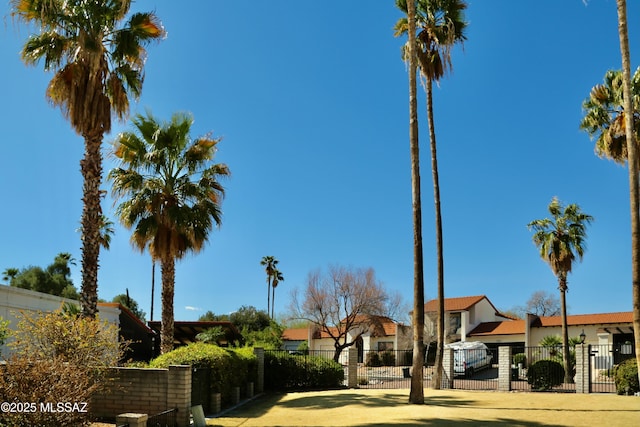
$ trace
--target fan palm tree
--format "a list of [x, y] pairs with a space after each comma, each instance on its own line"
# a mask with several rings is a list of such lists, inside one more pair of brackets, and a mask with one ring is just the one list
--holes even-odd
[[[640, 348], [640, 192], [638, 186], [640, 177], [637, 138], [633, 121], [634, 115], [628, 113], [625, 117], [625, 128], [629, 165], [629, 171], [632, 243], [632, 297], [635, 344], [636, 349]], [[626, 0], [617, 0], [618, 24], [623, 73], [624, 106], [626, 111], [634, 111], [635, 105], [635, 96], [632, 103], [632, 87], [630, 63], [630, 56], [628, 36]], [[637, 366], [640, 366], [640, 352], [636, 350], [636, 356]], [[640, 382], [640, 369], [637, 376]]]
[[260, 264], [265, 267], [265, 271], [267, 276], [267, 280], [268, 290], [267, 294], [268, 298], [267, 313], [269, 316], [271, 305], [270, 299], [273, 276], [274, 271], [277, 269], [278, 260], [273, 256], [265, 256], [261, 259]]
[[82, 283], [81, 296], [83, 316], [94, 317], [97, 310], [97, 280], [100, 244], [100, 220], [101, 216], [100, 191], [102, 176], [102, 158], [100, 150], [104, 134], [110, 132], [112, 115], [124, 121], [129, 111], [129, 97], [138, 98], [142, 88], [144, 63], [146, 56], [144, 46], [153, 40], [163, 38], [165, 31], [154, 13], [135, 13], [125, 22], [132, 0], [98, 0], [89, 2], [84, 0], [11, 0], [11, 16], [40, 29], [39, 34], [30, 36], [22, 50], [22, 59], [29, 66], [44, 61], [44, 70], [54, 73], [46, 91], [46, 96], [53, 105], [61, 108], [74, 130], [84, 138], [85, 153], [79, 165], [83, 176], [82, 247]]
[[198, 253], [207, 241], [214, 224], [221, 225], [221, 206], [224, 190], [218, 179], [230, 175], [227, 165], [212, 163], [220, 139], [208, 135], [192, 140], [189, 134], [194, 119], [189, 115], [180, 113], [173, 114], [170, 122], [164, 124], [147, 112], [147, 116], [137, 115], [133, 118], [134, 131], [120, 134], [116, 139], [113, 154], [121, 161], [121, 167], [113, 169], [108, 175], [113, 184], [113, 194], [117, 200], [125, 199], [117, 208], [116, 213], [121, 223], [128, 228], [133, 228], [131, 240], [134, 246], [143, 252], [147, 248], [152, 258], [160, 263], [162, 276], [162, 293], [161, 352], [172, 350], [174, 333], [173, 303], [175, 279], [175, 260], [180, 259], [190, 252]]
[[[602, 157], [610, 158], [621, 164], [628, 162], [629, 168], [629, 176], [631, 223], [632, 275], [632, 299], [635, 348], [640, 348], [640, 190], [639, 186], [640, 174], [639, 156], [637, 142], [640, 135], [640, 121], [638, 115], [638, 109], [640, 105], [640, 68], [631, 77], [631, 65], [628, 36], [626, 0], [617, 0], [618, 29], [622, 62], [622, 71], [609, 71], [605, 76], [604, 84], [595, 86], [592, 90], [590, 96], [583, 104], [586, 113], [581, 125], [592, 137], [596, 136], [596, 152]], [[640, 352], [636, 352], [636, 360], [640, 367]], [[638, 376], [640, 382], [640, 370]]]
[[276, 268], [272, 271], [272, 283], [271, 285], [272, 289], [271, 310], [272, 310], [271, 314], [271, 318], [274, 319], [275, 317], [275, 290], [280, 282], [285, 280], [281, 272]]
[[[424, 290], [423, 267], [421, 192], [419, 142], [417, 108], [417, 87], [416, 74], [417, 70], [416, 45], [416, 21], [415, 4], [412, 0], [407, 4], [406, 0], [399, 0], [395, 3], [399, 8], [407, 13], [405, 33], [408, 33], [408, 40], [403, 49], [403, 59], [408, 62], [409, 74], [409, 131], [411, 166], [412, 200], [414, 270], [414, 291], [412, 317], [413, 331], [413, 352], [412, 367], [414, 374], [411, 379], [409, 402], [413, 404], [424, 404], [424, 396], [423, 375], [416, 373], [423, 372], [424, 358]], [[403, 34], [396, 31], [395, 36]]]
[[[416, 24], [418, 33], [416, 37], [417, 49], [415, 50], [419, 68], [424, 81], [427, 98], [427, 116], [429, 130], [435, 213], [437, 260], [437, 298], [438, 302], [437, 315], [437, 345], [434, 377], [432, 383], [434, 388], [439, 389], [441, 385], [443, 352], [445, 336], [444, 329], [445, 324], [444, 297], [444, 271], [442, 225], [440, 191], [438, 170], [436, 138], [433, 111], [433, 81], [437, 82], [452, 70], [451, 50], [456, 44], [464, 42], [466, 38], [464, 32], [467, 26], [464, 16], [464, 11], [468, 5], [462, 0], [416, 0]], [[396, 23], [395, 30], [396, 36], [404, 34], [408, 31], [408, 19], [404, 16]], [[407, 13], [407, 0], [397, 0], [397, 6]], [[408, 54], [405, 47], [404, 54]]]
[[[623, 91], [624, 80], [622, 70], [610, 70], [605, 73], [603, 83], [592, 87], [589, 97], [585, 99], [582, 105], [585, 114], [580, 124], [580, 128], [586, 131], [595, 141], [595, 151], [598, 156], [610, 159], [622, 165], [627, 164], [628, 154], [626, 135], [626, 118]], [[634, 136], [638, 136], [640, 132], [640, 118], [637, 110], [640, 105], [640, 67], [635, 73], [631, 81], [631, 97], [633, 101], [633, 115]]]
[[569, 354], [570, 354], [567, 324], [566, 301], [566, 293], [568, 289], [567, 276], [572, 270], [573, 263], [577, 255], [581, 261], [585, 250], [586, 226], [594, 219], [590, 215], [583, 213], [577, 204], [569, 204], [564, 208], [555, 196], [547, 208], [553, 219], [546, 218], [532, 221], [528, 224], [528, 228], [534, 231], [532, 239], [539, 251], [541, 258], [548, 263], [552, 271], [557, 278], [560, 292], [562, 327], [562, 334], [563, 356], [565, 374], [564, 383], [572, 383]]

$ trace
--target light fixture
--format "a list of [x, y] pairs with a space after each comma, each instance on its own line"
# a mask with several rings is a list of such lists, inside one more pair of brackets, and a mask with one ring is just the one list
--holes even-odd
[[583, 328], [582, 331], [580, 335], [579, 336], [581, 345], [582, 344], [584, 344], [586, 337], [586, 335]]

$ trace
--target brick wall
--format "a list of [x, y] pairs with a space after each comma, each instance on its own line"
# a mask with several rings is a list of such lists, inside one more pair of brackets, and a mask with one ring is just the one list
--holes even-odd
[[189, 425], [189, 414], [191, 403], [191, 366], [170, 366], [169, 369], [111, 368], [110, 373], [111, 380], [108, 388], [97, 393], [91, 399], [91, 411], [95, 416], [113, 419], [119, 414], [126, 413], [138, 413], [154, 415], [169, 409], [178, 408], [177, 418], [179, 427]]

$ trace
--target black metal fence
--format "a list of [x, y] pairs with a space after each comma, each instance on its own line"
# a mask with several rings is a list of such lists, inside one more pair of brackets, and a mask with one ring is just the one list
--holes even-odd
[[[409, 388], [411, 379], [412, 350], [385, 350], [383, 351], [364, 351], [361, 363], [358, 363], [357, 376], [357, 383], [360, 388]], [[430, 379], [426, 369], [422, 372], [425, 377], [425, 387]]]
[[149, 417], [147, 423], [147, 427], [175, 427], [177, 423], [176, 420], [177, 409], [174, 408]]
[[498, 348], [471, 348], [454, 351], [453, 358], [453, 370], [454, 374], [452, 388], [456, 389], [475, 390], [497, 390], [499, 382], [498, 379]]
[[[539, 346], [519, 347], [513, 347], [512, 353], [511, 389], [521, 391], [573, 392], [577, 391], [573, 382], [565, 383], [564, 378], [563, 347], [559, 345], [546, 347]], [[575, 375], [575, 349], [571, 347], [570, 352], [569, 363], [571, 371], [570, 378], [573, 379]]]
[[192, 370], [191, 395], [192, 406], [198, 405], [202, 405], [203, 411], [208, 414], [212, 409], [210, 404], [211, 402], [211, 368], [199, 368], [193, 367]]

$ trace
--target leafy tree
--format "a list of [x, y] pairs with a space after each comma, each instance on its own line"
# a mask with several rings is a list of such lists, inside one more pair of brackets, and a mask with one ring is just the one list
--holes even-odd
[[528, 228], [534, 231], [533, 242], [538, 247], [541, 258], [548, 263], [552, 271], [557, 278], [559, 284], [562, 322], [562, 335], [565, 383], [572, 382], [569, 364], [569, 345], [566, 307], [567, 275], [571, 271], [576, 255], [582, 259], [586, 246], [585, 242], [586, 236], [586, 227], [594, 219], [590, 215], [583, 213], [578, 205], [570, 204], [564, 208], [555, 196], [547, 208], [553, 219], [546, 218], [532, 221], [528, 224]]
[[113, 154], [121, 161], [121, 166], [112, 170], [108, 175], [113, 184], [113, 194], [117, 200], [126, 199], [117, 206], [117, 214], [122, 224], [133, 231], [131, 239], [134, 246], [142, 251], [148, 249], [152, 259], [160, 262], [162, 274], [162, 307], [161, 352], [168, 352], [173, 348], [174, 326], [174, 313], [173, 308], [175, 277], [175, 261], [190, 252], [198, 253], [207, 241], [214, 224], [220, 226], [222, 219], [221, 206], [224, 190], [218, 179], [230, 175], [227, 165], [213, 162], [219, 140], [208, 135], [192, 140], [189, 134], [193, 121], [191, 114], [175, 113], [169, 122], [161, 122], [149, 113], [145, 116], [138, 115], [132, 120], [135, 130], [121, 133], [116, 140]]
[[102, 243], [100, 235], [102, 162], [101, 147], [104, 134], [110, 132], [112, 115], [123, 120], [129, 112], [129, 97], [138, 98], [141, 92], [144, 75], [143, 68], [146, 56], [145, 45], [164, 36], [165, 32], [154, 13], [134, 13], [127, 22], [123, 22], [129, 12], [131, 1], [114, 1], [98, 0], [90, 2], [82, 0], [11, 0], [13, 17], [40, 30], [39, 34], [31, 35], [22, 49], [22, 59], [28, 66], [43, 62], [45, 71], [54, 73], [45, 93], [50, 102], [61, 109], [75, 131], [84, 138], [85, 152], [80, 167], [83, 178], [82, 247], [82, 286], [81, 295], [83, 315], [94, 318], [97, 311], [97, 282], [99, 251]]
[[203, 315], [199, 316], [199, 321], [229, 321], [229, 315], [227, 314], [217, 315], [210, 310], [203, 314]]
[[236, 311], [230, 314], [228, 320], [232, 322], [243, 334], [248, 331], [262, 331], [270, 326], [272, 322], [268, 314], [262, 310], [258, 310], [252, 306], [242, 306]]
[[284, 331], [284, 327], [276, 322], [272, 320], [267, 327], [261, 330], [250, 330], [245, 328], [241, 329], [245, 344], [246, 345], [252, 347], [259, 346], [268, 349], [281, 349], [283, 344], [282, 335]]
[[112, 302], [121, 304], [126, 307], [140, 320], [145, 321], [146, 314], [139, 306], [138, 302], [131, 298], [130, 298], [128, 294], [120, 294], [115, 296], [112, 300]]
[[278, 260], [273, 256], [264, 256], [260, 262], [261, 265], [265, 267], [265, 271], [267, 276], [268, 293], [268, 299], [267, 312], [269, 315], [271, 306], [270, 300], [270, 296], [273, 277], [274, 272], [277, 268]]
[[197, 340], [205, 343], [218, 344], [221, 339], [225, 338], [226, 334], [224, 330], [221, 326], [215, 326], [204, 331], [196, 335]]
[[19, 270], [15, 268], [9, 268], [5, 270], [5, 280], [9, 278], [9, 285], [12, 286], [22, 288], [72, 299], [78, 299], [78, 293], [71, 279], [71, 272], [70, 265], [76, 265], [73, 257], [68, 253], [59, 253], [51, 264], [44, 269], [37, 266], [30, 266]]
[[316, 326], [331, 337], [334, 342], [334, 360], [338, 362], [341, 351], [355, 344], [358, 338], [371, 329], [379, 326], [382, 320], [391, 313], [393, 301], [380, 282], [376, 279], [374, 270], [370, 268], [361, 268], [357, 269], [338, 266], [331, 266], [326, 273], [319, 270], [309, 273], [302, 301], [300, 300], [297, 289], [292, 292], [291, 310], [296, 318], [306, 320]]
[[[424, 79], [427, 98], [427, 115], [429, 130], [435, 213], [437, 260], [437, 275], [438, 279], [437, 294], [438, 303], [437, 332], [438, 342], [436, 354], [435, 371], [433, 382], [435, 390], [441, 387], [443, 350], [445, 342], [444, 278], [443, 242], [441, 212], [441, 205], [436, 143], [435, 124], [433, 112], [433, 82], [437, 82], [442, 78], [452, 69], [451, 52], [453, 46], [466, 40], [464, 32], [467, 26], [464, 16], [464, 11], [468, 5], [462, 0], [416, 0], [416, 24], [418, 31], [415, 42], [415, 54], [421, 74]], [[402, 17], [395, 26], [396, 35], [402, 35], [409, 30], [407, 17]], [[407, 14], [407, 0], [397, 0], [396, 5]], [[405, 56], [410, 54], [405, 48]]]

